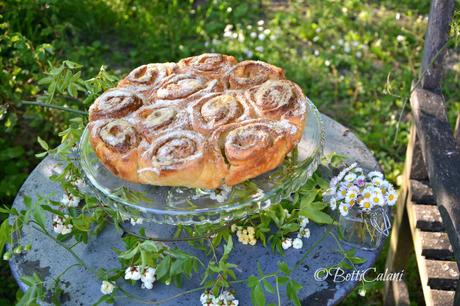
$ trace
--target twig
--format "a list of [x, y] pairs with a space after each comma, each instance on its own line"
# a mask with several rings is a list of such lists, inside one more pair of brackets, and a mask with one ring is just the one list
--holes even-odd
[[88, 112], [78, 110], [69, 108], [67, 107], [57, 105], [46, 103], [35, 101], [21, 101], [21, 103], [26, 105], [30, 105], [48, 108], [51, 108], [59, 110], [77, 114], [83, 116], [87, 116], [88, 114]]

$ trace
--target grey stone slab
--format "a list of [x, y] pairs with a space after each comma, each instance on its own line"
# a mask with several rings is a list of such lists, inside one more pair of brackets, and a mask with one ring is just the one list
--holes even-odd
[[[299, 294], [304, 305], [335, 305], [346, 296], [357, 284], [356, 282], [335, 283], [330, 281], [315, 281], [314, 274], [317, 269], [331, 266], [339, 262], [341, 257], [336, 251], [337, 247], [332, 237], [328, 236], [308, 255], [306, 259], [294, 273], [295, 279], [304, 286]], [[76, 261], [67, 251], [50, 239], [29, 226], [26, 226], [20, 239], [22, 244], [31, 243], [33, 247], [30, 252], [14, 257], [10, 262], [13, 274], [22, 289], [27, 289], [18, 277], [36, 272], [44, 279], [47, 290], [51, 290], [55, 277]], [[291, 268], [322, 235], [327, 227], [310, 224], [311, 239], [304, 239], [304, 246], [302, 250], [289, 249], [283, 257], [271, 252], [270, 248], [264, 248], [259, 244], [253, 247], [236, 243], [228, 261], [238, 264], [240, 270], [236, 273], [239, 280], [257, 273], [256, 261], [260, 262], [265, 273], [276, 271], [278, 261], [286, 261]], [[326, 140], [325, 153], [337, 152], [348, 156], [349, 162], [356, 161], [367, 169], [379, 169], [378, 164], [367, 148], [346, 128], [326, 116], [322, 116], [326, 131]], [[98, 268], [115, 268], [119, 266], [113, 247], [122, 248], [121, 234], [109, 225], [99, 237], [90, 239], [89, 245], [79, 244], [73, 249], [77, 255], [83, 258], [92, 271]], [[67, 272], [62, 278], [61, 284], [64, 294], [63, 305], [90, 305], [97, 301], [101, 295], [100, 290], [100, 282], [90, 271], [77, 266]], [[58, 199], [63, 195], [59, 187], [48, 179], [49, 175], [60, 170], [60, 166], [51, 157], [47, 157], [37, 167], [28, 178], [15, 199], [14, 208], [24, 209], [23, 196], [27, 195], [34, 198], [38, 195], [50, 195]], [[153, 290], [145, 290], [122, 281], [117, 284], [141, 300], [158, 301], [199, 286], [200, 276], [196, 274], [192, 279], [184, 282], [183, 289], [155, 283]], [[199, 305], [200, 291], [167, 302], [162, 305]], [[250, 305], [250, 292], [244, 283], [233, 286], [241, 305]], [[361, 266], [361, 270], [372, 267], [380, 250], [372, 251], [358, 250], [357, 255], [366, 258], [367, 262]], [[173, 245], [189, 250], [206, 262], [208, 260], [198, 251], [190, 248], [187, 243], [178, 242]], [[116, 305], [143, 305], [143, 303], [132, 299], [118, 298]], [[172, 226], [158, 226], [163, 232], [175, 230]], [[282, 289], [283, 305], [289, 305], [286, 293]], [[275, 302], [277, 297], [268, 294], [268, 302]], [[51, 216], [48, 215], [48, 224], [51, 229]], [[69, 246], [74, 242], [68, 241]]]

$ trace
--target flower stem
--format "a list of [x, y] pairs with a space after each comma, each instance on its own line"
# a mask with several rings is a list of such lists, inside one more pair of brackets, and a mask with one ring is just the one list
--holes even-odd
[[[89, 268], [86, 264], [73, 250], [68, 247], [62, 242], [57, 239], [51, 235], [45, 230], [41, 229], [42, 228], [35, 226], [33, 226], [31, 227], [45, 235], [49, 238], [53, 240], [58, 244], [69, 252], [78, 262], [78, 263], [86, 269], [89, 270]], [[36, 222], [31, 221], [34, 223]]]

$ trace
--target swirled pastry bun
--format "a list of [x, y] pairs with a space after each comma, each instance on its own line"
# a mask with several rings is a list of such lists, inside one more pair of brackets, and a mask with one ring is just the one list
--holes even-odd
[[210, 189], [225, 185], [234, 185], [276, 168], [301, 139], [306, 117], [306, 99], [300, 87], [292, 81], [286, 80], [281, 68], [259, 61], [243, 61], [239, 63], [232, 56], [208, 53], [183, 59], [177, 63], [151, 64], [143, 65], [135, 69], [119, 82], [118, 86], [103, 93], [90, 107], [89, 116], [90, 143], [99, 159], [114, 175], [131, 182], [165, 186], [180, 186]]

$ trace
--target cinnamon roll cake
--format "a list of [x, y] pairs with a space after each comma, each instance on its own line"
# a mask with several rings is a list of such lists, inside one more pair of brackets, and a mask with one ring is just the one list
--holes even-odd
[[306, 117], [306, 98], [299, 86], [285, 78], [283, 69], [260, 61], [243, 61], [238, 63], [234, 57], [220, 54], [204, 54], [183, 59], [177, 63], [149, 64], [133, 69], [116, 87], [109, 90], [96, 99], [89, 111], [90, 142], [98, 158], [114, 175], [131, 182], [164, 186], [180, 186], [212, 189], [224, 185], [235, 185], [273, 169], [282, 163], [285, 157], [301, 139]]

